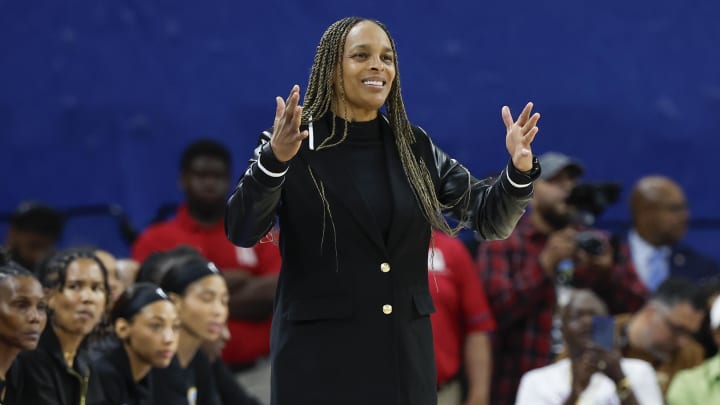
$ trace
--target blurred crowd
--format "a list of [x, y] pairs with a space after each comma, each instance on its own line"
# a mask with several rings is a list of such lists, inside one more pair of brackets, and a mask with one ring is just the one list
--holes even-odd
[[[618, 190], [607, 184], [583, 183], [584, 163], [560, 152], [549, 152], [539, 156], [542, 172], [527, 213], [506, 241], [459, 240], [435, 231], [428, 252], [428, 279], [435, 309], [432, 315], [439, 405], [616, 403], [621, 404], [720, 404], [720, 299], [720, 269], [715, 261], [683, 243], [689, 220], [688, 203], [680, 185], [668, 177], [650, 175], [638, 179], [627, 202], [633, 225], [627, 233], [615, 234], [595, 227], [595, 218], [617, 198]], [[150, 225], [133, 243], [130, 257], [114, 257], [105, 246], [83, 246], [55, 249], [63, 233], [63, 214], [47, 204], [21, 204], [10, 220], [0, 267], [0, 377], [1, 404], [268, 404], [270, 399], [270, 339], [274, 296], [281, 265], [275, 230], [252, 248], [236, 247], [226, 239], [224, 227], [225, 199], [233, 184], [231, 155], [223, 144], [210, 140], [198, 140], [187, 147], [180, 159], [179, 183], [186, 197], [173, 217]]]

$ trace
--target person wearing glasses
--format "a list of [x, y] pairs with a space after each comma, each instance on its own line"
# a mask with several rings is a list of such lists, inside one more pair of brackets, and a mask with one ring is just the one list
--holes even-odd
[[661, 389], [665, 392], [674, 375], [681, 370], [695, 367], [704, 361], [704, 350], [692, 337], [699, 330], [706, 312], [706, 302], [698, 287], [692, 282], [686, 279], [674, 277], [669, 278], [659, 285], [649, 300], [640, 310], [633, 314], [616, 315], [616, 332], [618, 336], [616, 341], [623, 357], [642, 359], [653, 365]]

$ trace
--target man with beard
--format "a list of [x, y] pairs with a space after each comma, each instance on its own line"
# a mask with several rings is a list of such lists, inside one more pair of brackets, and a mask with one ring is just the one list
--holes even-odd
[[478, 253], [478, 268], [497, 326], [493, 339], [493, 387], [491, 404], [513, 404], [521, 376], [529, 370], [548, 365], [562, 349], [561, 345], [553, 346], [553, 327], [557, 343], [561, 342], [559, 317], [554, 317], [557, 307], [568, 294], [570, 288], [589, 288], [603, 299], [612, 314], [637, 310], [645, 303], [647, 292], [624, 252], [615, 252], [604, 233], [593, 230], [595, 237], [602, 241], [602, 249], [593, 253], [578, 248], [576, 237], [581, 229], [573, 221], [576, 211], [565, 202], [584, 170], [579, 162], [561, 153], [549, 152], [539, 157], [542, 173], [540, 179], [535, 182], [534, 196], [530, 203], [530, 211], [519, 223], [512, 235], [506, 240], [481, 243]]
[[224, 349], [222, 358], [231, 368], [238, 371], [238, 379], [261, 398], [269, 396], [270, 373], [268, 360], [272, 306], [281, 261], [279, 250], [271, 235], [250, 249], [237, 247], [228, 241], [224, 229], [225, 199], [231, 184], [231, 156], [226, 147], [216, 141], [203, 139], [188, 145], [183, 153], [180, 163], [181, 172], [179, 182], [187, 200], [180, 206], [175, 217], [165, 222], [154, 224], [139, 236], [132, 248], [132, 258], [141, 263], [152, 253], [164, 252], [183, 245], [193, 247], [204, 257], [218, 266], [226, 280], [230, 294], [228, 327], [231, 337]]

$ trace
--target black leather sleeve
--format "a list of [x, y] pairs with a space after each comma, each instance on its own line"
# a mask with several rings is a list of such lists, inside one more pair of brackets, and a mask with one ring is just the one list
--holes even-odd
[[495, 178], [478, 179], [472, 176], [466, 168], [431, 142], [435, 168], [439, 179], [438, 198], [446, 209], [446, 213], [461, 221], [467, 221], [464, 225], [478, 232], [483, 240], [503, 239], [509, 236], [524, 213], [527, 205], [532, 197], [533, 189], [532, 182], [540, 175], [540, 167], [536, 157], [533, 158], [533, 168], [527, 173], [518, 171], [510, 161], [504, 170]]
[[[284, 173], [288, 167], [288, 163], [277, 162], [270, 147], [270, 133], [266, 131], [262, 134], [248, 168], [241, 178], [226, 204], [225, 225], [225, 231], [228, 239], [236, 245], [246, 247], [252, 247], [270, 231], [274, 224], [276, 212], [280, 199], [284, 177]], [[261, 170], [261, 164], [265, 171]], [[267, 172], [274, 173], [271, 176]]]

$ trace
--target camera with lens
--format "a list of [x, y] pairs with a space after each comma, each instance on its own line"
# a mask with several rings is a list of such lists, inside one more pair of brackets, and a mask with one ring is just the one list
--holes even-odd
[[[567, 204], [575, 208], [576, 214], [574, 222], [579, 225], [586, 227], [591, 226], [595, 221], [608, 207], [616, 202], [619, 198], [622, 188], [619, 183], [609, 182], [585, 182], [575, 186], [566, 200]], [[577, 247], [585, 251], [591, 255], [600, 255], [604, 253], [604, 246], [605, 236], [597, 231], [591, 230], [586, 230], [577, 233], [575, 239]]]

